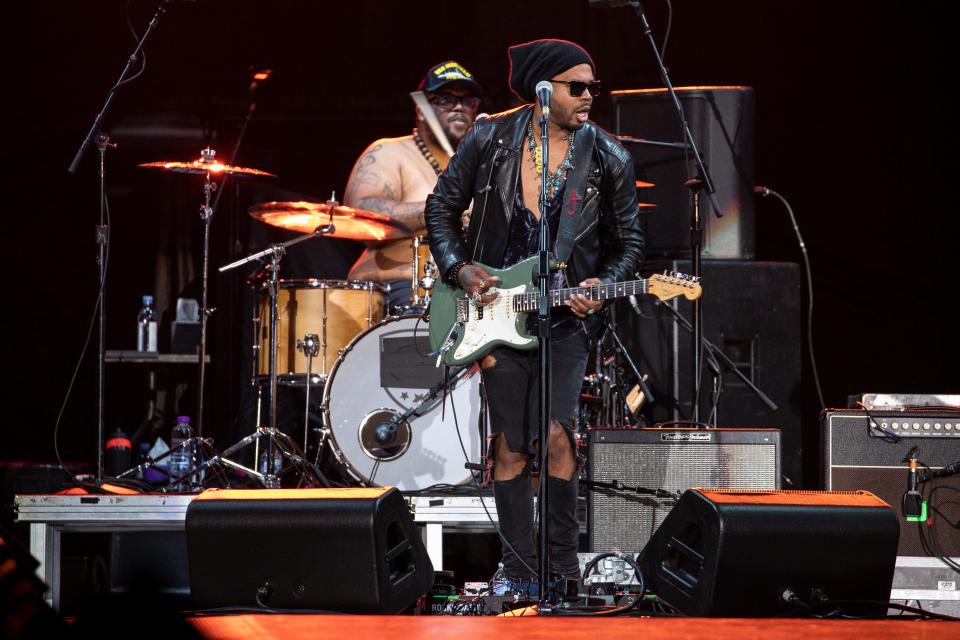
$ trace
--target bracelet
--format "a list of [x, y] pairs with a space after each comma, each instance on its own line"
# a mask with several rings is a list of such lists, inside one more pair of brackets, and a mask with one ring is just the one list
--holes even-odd
[[460, 284], [458, 279], [459, 273], [462, 269], [462, 268], [472, 263], [468, 260], [462, 260], [453, 264], [447, 271], [444, 277], [444, 281], [450, 286], [456, 288], [460, 288]]

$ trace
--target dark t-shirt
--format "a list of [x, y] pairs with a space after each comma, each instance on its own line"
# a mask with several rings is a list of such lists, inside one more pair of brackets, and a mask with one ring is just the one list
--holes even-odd
[[[525, 259], [537, 254], [540, 240], [540, 222], [533, 213], [524, 204], [522, 190], [518, 188], [508, 232], [508, 238], [501, 267], [506, 268], [514, 265]], [[583, 325], [568, 306], [551, 308], [551, 339], [558, 339], [575, 334]], [[555, 248], [563, 193], [561, 188], [547, 204], [547, 220], [551, 242], [551, 251]], [[563, 272], [558, 270], [552, 273], [551, 289], [567, 287]], [[531, 335], [537, 335], [538, 322], [537, 313], [532, 313], [527, 317], [526, 328]]]

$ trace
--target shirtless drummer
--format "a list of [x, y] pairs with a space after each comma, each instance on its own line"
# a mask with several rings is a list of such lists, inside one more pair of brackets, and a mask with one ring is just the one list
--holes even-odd
[[[416, 125], [411, 135], [377, 140], [370, 144], [355, 163], [344, 195], [344, 204], [355, 208], [387, 214], [406, 228], [408, 237], [382, 242], [368, 242], [364, 251], [348, 274], [348, 279], [374, 281], [390, 285], [389, 305], [391, 309], [410, 305], [413, 298], [412, 275], [414, 260], [414, 238], [425, 235], [424, 207], [427, 195], [433, 191], [440, 173], [446, 168], [449, 158], [438, 141], [420, 109], [416, 107]], [[474, 122], [483, 90], [469, 71], [455, 61], [446, 61], [431, 68], [419, 85], [451, 147], [455, 148]]]

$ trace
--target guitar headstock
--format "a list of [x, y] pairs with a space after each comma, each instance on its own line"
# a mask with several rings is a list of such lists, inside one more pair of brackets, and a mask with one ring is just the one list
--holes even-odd
[[682, 295], [689, 300], [695, 300], [701, 296], [702, 289], [698, 278], [674, 271], [664, 271], [664, 274], [655, 274], [647, 279], [648, 292], [656, 296], [663, 301], [669, 300]]

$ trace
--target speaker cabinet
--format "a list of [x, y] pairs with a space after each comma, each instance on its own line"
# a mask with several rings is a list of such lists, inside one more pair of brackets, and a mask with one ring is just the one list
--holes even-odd
[[395, 488], [356, 489], [242, 490], [210, 490], [197, 497], [188, 508], [186, 519], [191, 595], [196, 609], [235, 606], [283, 609], [318, 609], [349, 613], [398, 613], [412, 604], [433, 585], [433, 569], [403, 497]]
[[[716, 217], [706, 193], [701, 196], [700, 206], [704, 232], [702, 257], [722, 259], [752, 259], [754, 255], [754, 109], [753, 90], [748, 87], [697, 87], [677, 88], [676, 92], [697, 145], [714, 182], [716, 200], [723, 216]], [[643, 209], [643, 223], [647, 232], [647, 252], [649, 256], [690, 257], [689, 230], [692, 195], [684, 183], [698, 172], [693, 156], [681, 149], [625, 142], [635, 161], [637, 180], [656, 184], [654, 188], [640, 189], [640, 201], [655, 204], [655, 208]], [[614, 133], [661, 142], [685, 142], [682, 126], [669, 96], [664, 89], [613, 91]]]
[[[778, 405], [773, 411], [743, 382], [721, 363], [719, 381], [704, 357], [700, 402], [700, 419], [721, 427], [776, 428], [782, 432], [782, 469], [785, 488], [803, 487], [801, 454], [805, 446], [815, 453], [819, 444], [816, 432], [811, 431], [805, 444], [801, 438], [801, 322], [799, 266], [792, 263], [703, 260], [701, 269], [704, 291], [702, 302], [703, 336], [729, 357], [740, 372]], [[640, 370], [646, 374], [656, 402], [645, 409], [652, 424], [691, 419], [693, 406], [691, 334], [662, 306], [647, 296], [638, 296], [639, 314], [624, 302], [617, 306], [618, 331]], [[689, 273], [691, 266], [689, 260], [645, 264], [644, 273], [667, 268]], [[680, 298], [668, 303], [689, 321], [692, 317], [692, 303]], [[711, 418], [716, 384], [721, 389], [715, 418]], [[812, 484], [816, 479], [816, 454], [811, 477], [807, 480]]]
[[[589, 432], [588, 457], [588, 480], [603, 482], [619, 481], [629, 486], [681, 492], [694, 486], [717, 486], [746, 489], [775, 489], [779, 487], [779, 432], [775, 430], [714, 429], [708, 430], [676, 429], [594, 429]], [[670, 511], [675, 500], [603, 488], [591, 488], [588, 493], [588, 532], [589, 550], [593, 552], [640, 552]]]
[[[901, 462], [915, 445], [918, 459], [935, 471], [960, 459], [960, 411], [908, 409], [901, 411], [870, 411], [872, 416], [882, 429], [896, 435], [896, 441], [870, 425], [867, 413], [860, 410], [827, 410], [822, 415], [824, 442], [824, 487], [833, 490], [867, 490], [896, 506], [901, 529], [899, 556], [926, 556], [918, 532], [919, 524], [906, 522], [899, 507], [908, 482], [908, 464]], [[921, 485], [924, 494], [940, 513], [931, 512], [935, 529], [941, 533], [936, 538], [943, 553], [951, 557], [960, 556], [960, 538], [948, 523], [960, 521], [960, 502], [955, 498], [960, 490], [960, 473]], [[940, 486], [931, 496], [930, 491]]]
[[[645, 549], [639, 563], [649, 589], [686, 615], [744, 617], [785, 614], [824, 597], [833, 600], [869, 600], [877, 603], [857, 612], [884, 616], [893, 578], [899, 529], [894, 511], [885, 502], [867, 492], [750, 492], [700, 489], [686, 491]], [[782, 595], [788, 590], [799, 600], [789, 604]]]

